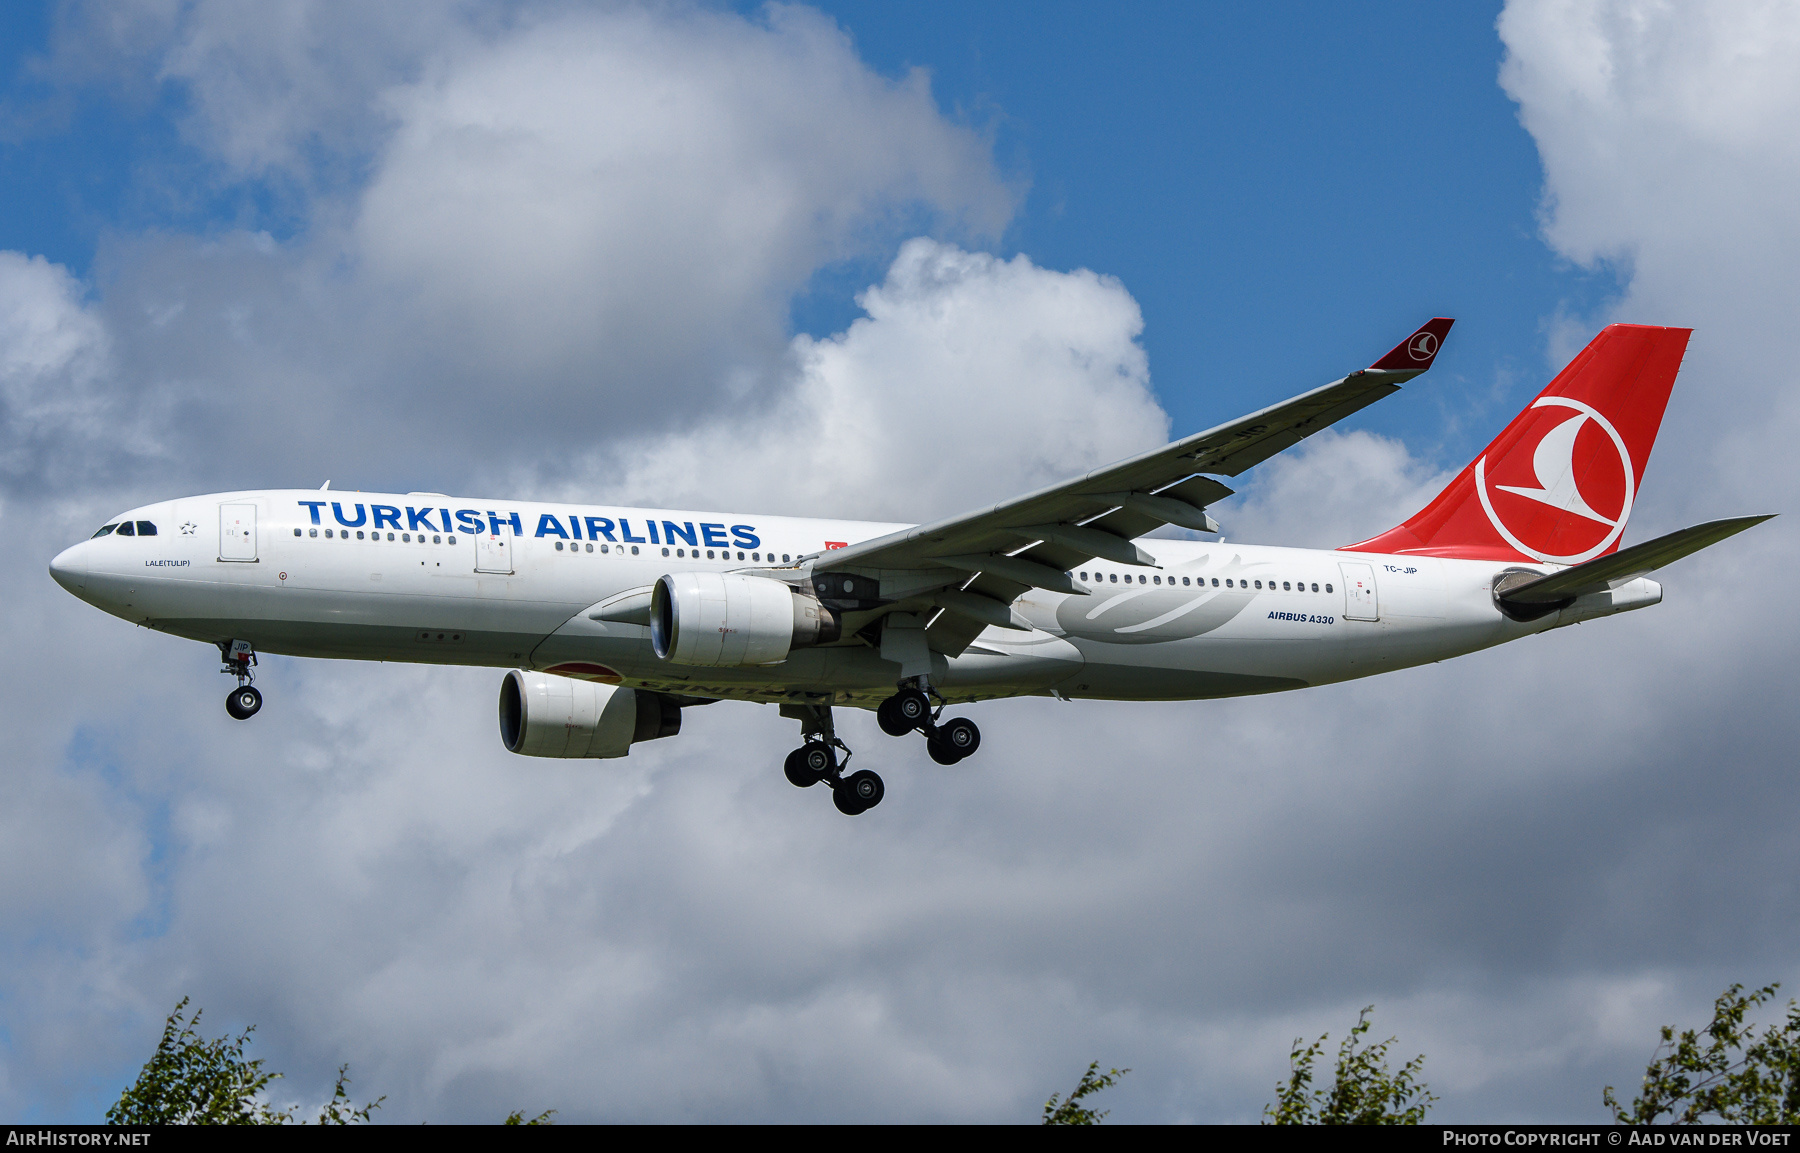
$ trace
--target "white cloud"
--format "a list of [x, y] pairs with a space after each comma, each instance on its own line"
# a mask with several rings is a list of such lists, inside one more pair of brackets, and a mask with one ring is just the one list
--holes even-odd
[[104, 325], [83, 299], [81, 287], [64, 267], [8, 250], [0, 253], [0, 471], [8, 488], [40, 490], [53, 477], [63, 484], [84, 479], [94, 458], [147, 447], [123, 408], [110, 402], [104, 378], [110, 371], [110, 343]]
[[1220, 504], [1214, 511], [1229, 540], [1300, 547], [1333, 548], [1365, 540], [1410, 518], [1427, 504], [1455, 474], [1436, 471], [1414, 458], [1400, 442], [1361, 430], [1345, 434], [1329, 428], [1257, 468], [1240, 495]]
[[[779, 401], [788, 353], [788, 305], [822, 267], [876, 257], [919, 228], [966, 240], [994, 237], [1009, 221], [1016, 193], [999, 176], [983, 135], [940, 114], [923, 71], [888, 79], [863, 65], [845, 32], [812, 9], [771, 6], [752, 19], [684, 5], [523, 5], [501, 16], [455, 4], [402, 11], [297, 0], [254, 12], [223, 4], [76, 7], [53, 65], [66, 80], [129, 65], [180, 90], [198, 166], [170, 156], [149, 161], [154, 188], [217, 181], [288, 206], [289, 232], [121, 233], [104, 242], [97, 264], [108, 288], [97, 305], [118, 352], [114, 393], [160, 397], [170, 409], [154, 431], [198, 484], [318, 483], [436, 489], [491, 484], [522, 458], [535, 463], [528, 485], [574, 475], [595, 451], [640, 430], [693, 428], [726, 407]], [[207, 450], [229, 436], [237, 450], [227, 457]]]
[[669, 503], [731, 501], [735, 507], [913, 521], [960, 512], [1078, 474], [1166, 441], [1169, 423], [1150, 391], [1137, 304], [1116, 280], [1084, 270], [1066, 273], [1039, 268], [1023, 255], [1006, 260], [921, 238], [905, 243], [883, 283], [857, 298], [868, 314], [844, 332], [822, 340], [799, 336], [792, 345], [792, 382], [754, 416], [731, 413], [694, 432], [643, 439], [622, 448], [619, 478], [603, 487], [617, 498]]
[[977, 236], [997, 233], [1012, 211], [980, 137], [941, 118], [922, 72], [894, 82], [870, 73], [835, 24], [809, 10], [775, 7], [759, 22], [685, 9], [595, 11], [529, 23], [494, 45], [457, 55], [416, 83], [384, 94], [397, 125], [355, 210], [354, 247], [374, 291], [398, 299], [397, 314], [421, 326], [415, 347], [434, 349], [433, 362], [491, 382], [536, 381], [537, 404], [597, 421], [679, 421], [690, 406], [715, 404], [729, 381], [769, 372], [780, 353], [788, 301], [821, 265], [858, 254], [919, 208]]

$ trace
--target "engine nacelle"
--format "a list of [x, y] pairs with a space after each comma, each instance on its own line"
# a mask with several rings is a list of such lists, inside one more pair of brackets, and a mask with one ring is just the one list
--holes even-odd
[[687, 572], [662, 575], [652, 590], [650, 621], [652, 648], [658, 658], [679, 664], [713, 667], [737, 667], [773, 664], [785, 660], [791, 649], [836, 641], [841, 633], [838, 618], [812, 595], [774, 579], [735, 573]]
[[626, 756], [632, 743], [677, 735], [682, 718], [678, 704], [667, 695], [524, 670], [513, 670], [503, 680], [499, 700], [499, 723], [504, 746], [511, 752], [532, 756], [566, 758], [613, 758]]

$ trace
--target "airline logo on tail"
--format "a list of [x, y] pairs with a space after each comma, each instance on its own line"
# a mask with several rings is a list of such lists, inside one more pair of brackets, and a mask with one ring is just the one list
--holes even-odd
[[1686, 329], [1616, 324], [1605, 329], [1424, 509], [1403, 524], [1345, 550], [1575, 565], [1606, 555], [1619, 546], [1690, 334]]
[[[1494, 529], [1517, 551], [1546, 563], [1577, 564], [1604, 553], [1622, 535], [1634, 501], [1634, 466], [1624, 439], [1606, 417], [1591, 405], [1566, 397], [1540, 397], [1530, 409], [1558, 408], [1575, 411], [1577, 415], [1540, 421], [1541, 437], [1530, 457], [1535, 486], [1496, 484], [1488, 475], [1486, 453], [1475, 462], [1475, 485], [1482, 507]], [[1549, 552], [1547, 539], [1529, 542], [1509, 528], [1496, 508], [1490, 488], [1576, 516], [1592, 527], [1593, 545], [1568, 555]], [[1611, 517], [1595, 509], [1583, 493], [1583, 480], [1596, 492], [1601, 507], [1617, 509]], [[1524, 455], [1515, 451], [1508, 459], [1515, 462]], [[1570, 531], [1564, 518], [1564, 535]]]

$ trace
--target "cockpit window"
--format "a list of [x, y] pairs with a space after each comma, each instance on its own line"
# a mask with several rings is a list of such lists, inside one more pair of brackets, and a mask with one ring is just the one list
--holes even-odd
[[157, 535], [157, 528], [153, 522], [139, 520], [136, 523], [137, 536], [152, 536]]
[[124, 536], [135, 536], [134, 522], [126, 521], [120, 523], [117, 531], [117, 535]]
[[110, 534], [119, 526], [115, 523], [102, 526], [97, 532], [93, 534], [93, 538], [98, 538]]

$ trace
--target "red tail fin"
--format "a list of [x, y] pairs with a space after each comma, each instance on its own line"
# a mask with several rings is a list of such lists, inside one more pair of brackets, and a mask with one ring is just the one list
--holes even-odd
[[1604, 329], [1506, 429], [1425, 509], [1400, 526], [1342, 551], [1418, 554], [1476, 559], [1573, 564], [1615, 551], [1630, 514], [1691, 330], [1614, 324]]

